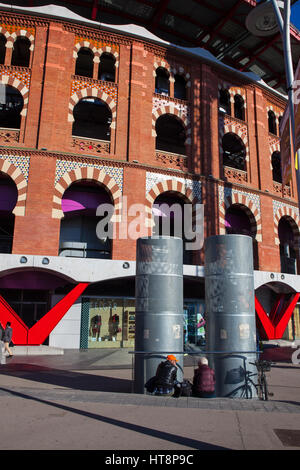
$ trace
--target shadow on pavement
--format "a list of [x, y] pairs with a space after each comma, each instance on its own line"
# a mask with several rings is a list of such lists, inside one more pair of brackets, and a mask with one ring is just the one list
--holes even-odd
[[96, 375], [65, 370], [48, 368], [34, 365], [35, 364], [22, 364], [22, 368], [18, 363], [15, 370], [12, 363], [8, 369], [0, 371], [0, 375], [6, 375], [12, 377], [20, 378], [40, 383], [48, 384], [60, 387], [68, 388], [76, 390], [89, 391], [100, 391], [111, 392], [130, 393], [132, 384], [131, 380]]
[[93, 419], [128, 430], [160, 439], [161, 439], [197, 450], [231, 450], [227, 448], [207, 443], [190, 438], [158, 430], [135, 424], [130, 423], [113, 418], [81, 410], [64, 405], [52, 402], [42, 399], [30, 396], [25, 394], [0, 387], [0, 390], [10, 393], [12, 395], [25, 399], [32, 400], [36, 402], [54, 407], [62, 410], [80, 415], [88, 418]]

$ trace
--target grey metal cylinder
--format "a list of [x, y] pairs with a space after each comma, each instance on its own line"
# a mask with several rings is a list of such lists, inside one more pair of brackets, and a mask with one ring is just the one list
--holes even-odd
[[[206, 347], [208, 354], [210, 365], [214, 368], [216, 377], [216, 394], [220, 397], [240, 397], [253, 398], [257, 397], [255, 386], [251, 382], [245, 385], [245, 369], [252, 374], [256, 374], [256, 367], [250, 363], [256, 361], [256, 332], [254, 290], [253, 255], [252, 238], [244, 235], [220, 235], [209, 237], [205, 242], [205, 293], [207, 329], [206, 334]], [[256, 376], [252, 375], [252, 380], [256, 383]]]
[[135, 393], [146, 393], [144, 386], [148, 379], [155, 375], [158, 364], [165, 359], [168, 354], [174, 354], [178, 360], [179, 367], [177, 373], [178, 380], [182, 380], [183, 354], [177, 354], [183, 351], [183, 243], [181, 238], [164, 236], [154, 236], [152, 237], [144, 237], [137, 240], [136, 273], [136, 319], [135, 342], [134, 389]]

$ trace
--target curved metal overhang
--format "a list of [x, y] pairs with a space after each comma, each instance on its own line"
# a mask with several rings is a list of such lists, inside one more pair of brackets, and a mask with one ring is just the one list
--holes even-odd
[[[82, 22], [95, 28], [101, 28], [102, 24], [111, 25], [123, 25], [133, 24], [144, 28], [155, 36], [168, 43], [187, 48], [202, 48], [208, 51], [217, 59], [223, 63], [241, 72], [250, 72], [259, 76], [271, 87], [281, 93], [286, 93], [284, 64], [282, 42], [279, 32], [270, 37], [255, 37], [246, 29], [245, 22], [248, 15], [258, 3], [254, 0], [227, 0], [223, 2], [216, 0], [187, 0], [183, 2], [179, 0], [129, 0], [125, 2], [121, 0], [82, 0], [50, 1], [53, 12], [56, 7], [65, 7], [73, 13], [64, 19], [68, 21]], [[38, 0], [8, 1], [2, 0], [0, 7], [14, 13], [43, 15], [42, 10], [38, 13], [39, 7], [47, 5], [46, 0]], [[300, 56], [300, 34], [296, 27], [291, 26], [291, 45], [294, 67], [295, 69]], [[291, 0], [292, 5], [298, 0]]]

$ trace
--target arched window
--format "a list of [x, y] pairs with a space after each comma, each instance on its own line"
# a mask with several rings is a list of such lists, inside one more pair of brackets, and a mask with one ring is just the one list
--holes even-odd
[[[85, 181], [81, 181], [72, 184], [65, 192], [62, 199], [62, 209], [64, 213], [64, 217], [61, 221], [60, 236], [60, 249], [59, 256], [89, 258], [111, 259], [111, 252], [112, 242], [109, 236], [98, 239], [97, 224], [106, 216], [100, 217], [96, 215], [97, 208], [102, 204], [113, 204], [110, 196], [104, 187], [100, 186], [93, 182]], [[106, 225], [105, 231], [108, 232]]]
[[223, 165], [241, 170], [246, 170], [246, 164], [245, 160], [246, 154], [246, 150], [244, 145], [241, 139], [235, 134], [231, 133], [228, 133], [223, 136], [222, 140], [223, 156]]
[[273, 153], [271, 158], [272, 166], [272, 175], [273, 181], [280, 183], [282, 183], [281, 161], [281, 159], [280, 152], [276, 151], [274, 152]]
[[231, 112], [230, 95], [227, 89], [221, 89], [219, 92], [219, 111], [225, 113], [229, 115], [231, 115]]
[[2, 34], [0, 34], [0, 64], [4, 64], [5, 60], [6, 50], [6, 39], [4, 35]]
[[14, 43], [13, 48], [11, 63], [11, 65], [17, 66], [28, 67], [29, 67], [30, 63], [30, 48], [31, 44], [28, 38], [24, 37], [18, 37]]
[[225, 220], [225, 224], [226, 234], [242, 234], [252, 236], [252, 232], [250, 220], [248, 216], [242, 208], [236, 205], [231, 205], [226, 211]]
[[273, 111], [268, 111], [268, 126], [269, 132], [274, 134], [277, 135], [276, 120], [276, 119], [275, 115]]
[[0, 90], [2, 97], [0, 101], [0, 128], [8, 128], [19, 129], [21, 121], [21, 113], [23, 106], [24, 102], [23, 98], [21, 94], [17, 89], [13, 87], [8, 85], [4, 85], [0, 84]]
[[174, 85], [174, 97], [178, 99], [185, 100], [186, 100], [186, 81], [184, 77], [182, 75], [176, 74], [174, 77], [175, 80]]
[[293, 222], [287, 217], [282, 217], [279, 222], [278, 227], [278, 234], [280, 243], [279, 247], [280, 251], [281, 269], [281, 272], [286, 273], [292, 274], [296, 274], [296, 257], [295, 244], [294, 233], [292, 227]]
[[110, 109], [104, 102], [97, 98], [90, 97], [81, 99], [76, 105], [73, 112], [74, 119], [72, 131], [72, 136], [77, 136], [108, 141], [110, 140], [110, 128], [112, 120], [112, 114]]
[[152, 210], [154, 221], [153, 235], [163, 236], [162, 235], [174, 237], [179, 237], [183, 239], [183, 264], [191, 264], [193, 259], [193, 251], [186, 250], [185, 245], [186, 240], [185, 235], [189, 228], [184, 226], [185, 221], [184, 212], [184, 208], [185, 204], [191, 204], [179, 193], [167, 191], [158, 196], [155, 200]]
[[226, 234], [230, 234], [245, 235], [252, 237], [253, 243], [253, 261], [254, 269], [259, 269], [258, 256], [258, 250], [257, 241], [255, 237], [256, 233], [256, 225], [251, 224], [251, 218], [249, 209], [245, 206], [237, 204], [233, 204], [226, 210], [225, 219], [225, 226]]
[[78, 75], [86, 77], [93, 78], [93, 69], [94, 65], [93, 58], [94, 57], [93, 53], [90, 48], [82, 47], [78, 52], [76, 61], [75, 74]]
[[185, 129], [181, 121], [174, 116], [166, 114], [159, 117], [156, 122], [156, 131], [157, 135], [156, 140], [156, 149], [169, 152], [180, 154], [185, 154], [185, 146], [186, 134]]
[[100, 58], [99, 70], [98, 75], [98, 79], [105, 81], [115, 82], [115, 64], [116, 60], [114, 56], [112, 54], [108, 53], [103, 53]]
[[244, 100], [241, 95], [238, 95], [238, 94], [234, 96], [234, 117], [241, 120], [245, 120], [245, 115]]
[[11, 254], [12, 252], [13, 237], [14, 231], [14, 222], [15, 218], [12, 212], [16, 204], [18, 195], [17, 189], [15, 183], [6, 175], [0, 172], [0, 253], [4, 253]]
[[164, 68], [159, 66], [156, 70], [155, 87], [155, 92], [159, 94], [168, 95], [169, 95], [170, 91], [169, 75], [168, 71]]

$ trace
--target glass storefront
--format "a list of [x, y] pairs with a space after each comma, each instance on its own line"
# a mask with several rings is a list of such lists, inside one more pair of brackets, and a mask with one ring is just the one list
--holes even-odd
[[[133, 348], [135, 343], [135, 298], [107, 297], [91, 297], [82, 298], [82, 316], [81, 339], [81, 348]], [[205, 307], [204, 300], [189, 300], [184, 303], [183, 319], [184, 347], [188, 347], [189, 345], [202, 346], [205, 344]]]
[[[90, 348], [105, 348], [134, 347], [135, 329], [135, 299], [129, 298], [110, 298], [103, 297], [99, 298], [83, 298], [83, 309], [82, 322], [86, 324], [87, 328], [82, 328], [81, 333], [81, 347]], [[88, 337], [86, 342], [86, 332]]]
[[184, 302], [184, 347], [185, 349], [192, 345], [193, 346], [201, 347], [205, 345], [205, 328], [206, 324], [205, 317], [205, 303], [204, 299], [202, 300], [190, 300]]

